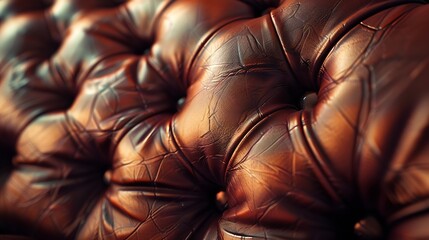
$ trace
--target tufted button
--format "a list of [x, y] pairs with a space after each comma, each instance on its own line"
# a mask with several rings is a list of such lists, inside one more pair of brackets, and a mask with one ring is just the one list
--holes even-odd
[[219, 191], [216, 195], [216, 206], [218, 210], [223, 211], [228, 207], [228, 198], [225, 191]]
[[369, 217], [364, 218], [357, 222], [354, 226], [354, 232], [357, 237], [361, 239], [372, 240], [378, 239], [382, 239], [383, 233], [382, 227], [376, 218], [372, 216], [367, 216]]
[[301, 105], [302, 109], [312, 109], [316, 104], [318, 100], [318, 97], [316, 93], [312, 92], [313, 93], [308, 93], [303, 97], [301, 101]]
[[104, 173], [103, 177], [104, 183], [109, 184], [110, 184], [112, 177], [112, 171], [110, 170], [106, 170]]
[[184, 98], [186, 97], [183, 97], [177, 100], [176, 108], [178, 112], [179, 111], [182, 109], [186, 99]]

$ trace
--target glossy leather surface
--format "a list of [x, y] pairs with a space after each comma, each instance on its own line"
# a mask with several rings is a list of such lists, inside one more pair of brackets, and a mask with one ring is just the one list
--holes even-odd
[[0, 238], [27, 237], [37, 239], [424, 239], [429, 238], [429, 66], [429, 7], [421, 1], [377, 0], [344, 1], [324, 0], [176, 0], [1, 0], [0, 5]]

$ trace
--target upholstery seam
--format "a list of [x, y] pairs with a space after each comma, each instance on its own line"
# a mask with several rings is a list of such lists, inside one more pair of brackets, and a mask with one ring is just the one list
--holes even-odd
[[[175, 119], [175, 115], [173, 115], [169, 122], [169, 133], [171, 134], [172, 138], [172, 143], [177, 152], [180, 157], [179, 161], [187, 165], [186, 167], [190, 173], [198, 174], [199, 175], [194, 177], [200, 177], [203, 179], [208, 183], [209, 183], [214, 186], [218, 186], [220, 184], [217, 184], [197, 169], [192, 163], [186, 155], [181, 149], [178, 143], [179, 142], [177, 136], [175, 135], [175, 131], [173, 131], [174, 127], [173, 123]], [[205, 154], [204, 157], [206, 157]]]
[[[152, 61], [158, 61], [151, 56], [152, 55], [148, 55], [144, 57], [142, 57], [146, 59], [146, 64], [147, 62], [148, 67], [152, 68], [156, 74], [157, 75], [159, 76], [163, 83], [162, 86], [165, 91], [168, 92], [169, 95], [174, 98], [177, 96], [175, 95], [179, 95], [179, 97], [183, 95], [180, 91], [179, 94], [175, 94], [171, 89], [173, 88], [169, 87], [170, 86], [176, 82], [174, 81], [170, 82], [168, 81], [166, 76], [163, 75], [161, 70], [158, 68], [158, 64], [153, 63]], [[139, 65], [141, 64], [141, 60], [139, 60]], [[180, 85], [179, 88], [180, 90]]]
[[[122, 14], [126, 17], [126, 20], [124, 20], [124, 26], [131, 34], [136, 39], [140, 41], [148, 41], [148, 46], [144, 46], [144, 49], [149, 49], [152, 44], [153, 39], [153, 35], [151, 33], [150, 39], [145, 39], [138, 35], [138, 34], [136, 31], [137, 27], [136, 23], [135, 23], [131, 12], [130, 11], [129, 7], [126, 5], [122, 5], [118, 12]], [[134, 48], [137, 46], [131, 46]]]
[[[330, 40], [321, 48], [322, 50], [316, 56], [314, 63], [313, 71], [309, 73], [311, 82], [317, 82], [317, 86], [319, 86], [319, 78], [318, 74], [321, 70], [324, 62], [331, 51], [340, 40], [362, 21], [378, 13], [393, 7], [415, 3], [421, 3], [423, 1], [415, 0], [409, 2], [403, 1], [399, 1], [391, 3], [381, 3], [371, 6], [370, 10], [366, 10], [360, 9], [357, 13], [352, 15], [351, 20], [347, 19], [341, 22], [333, 28], [333, 34], [330, 35]], [[327, 173], [328, 168], [323, 168], [317, 160], [315, 153], [311, 150], [310, 143], [304, 130], [305, 124], [302, 123], [302, 111], [301, 113], [301, 122], [300, 122], [302, 134], [305, 141], [308, 152], [313, 156], [313, 160], [325, 181], [329, 184], [323, 185], [327, 191], [336, 201], [345, 203], [346, 198], [338, 194], [335, 190], [340, 190], [343, 188], [338, 189], [327, 176], [331, 176], [338, 180], [338, 175], [331, 171]], [[292, 73], [296, 81], [296, 72], [292, 69], [288, 58], [285, 52], [285, 45], [280, 36], [272, 14], [270, 14], [272, 23], [277, 36], [283, 49], [283, 53], [290, 68]], [[308, 127], [309, 134], [313, 135], [313, 131]], [[317, 150], [322, 151], [319, 146]], [[344, 26], [348, 26], [347, 28], [338, 26]], [[317, 145], [317, 142], [312, 143]]]
[[276, 24], [275, 23], [272, 12], [270, 12], [270, 16], [269, 18], [271, 23], [277, 39], [282, 48], [282, 54], [288, 67], [291, 74], [295, 83], [298, 83], [298, 79], [297, 74], [293, 69], [289, 60], [286, 53], [286, 47], [281, 37], [280, 36], [279, 31]]
[[235, 17], [237, 18], [232, 18], [231, 20], [226, 22], [223, 24], [219, 24], [217, 28], [207, 34], [206, 38], [200, 43], [192, 55], [192, 57], [187, 66], [184, 74], [182, 80], [186, 81], [186, 89], [188, 89], [190, 85], [194, 83], [195, 82], [190, 82], [190, 73], [194, 66], [197, 59], [200, 55], [207, 44], [212, 40], [213, 40], [216, 35], [223, 29], [227, 26], [235, 22], [242, 20], [248, 20], [253, 18], [243, 17]]
[[387, 223], [393, 225], [400, 224], [401, 221], [403, 221], [408, 218], [412, 218], [417, 216], [423, 213], [429, 213], [428, 207], [429, 203], [429, 200], [426, 196], [426, 199], [421, 200], [408, 204], [407, 205], [407, 206], [400, 209], [387, 217]]
[[[299, 123], [301, 135], [302, 135], [304, 144], [307, 151], [311, 157], [310, 161], [316, 165], [316, 168], [312, 168], [312, 172], [316, 174], [321, 181], [320, 183], [326, 192], [330, 195], [332, 199], [338, 203], [343, 204], [345, 203], [344, 198], [340, 194], [336, 192], [337, 188], [333, 185], [332, 180], [328, 177], [329, 175], [337, 179], [337, 174], [333, 174], [331, 170], [327, 173], [328, 169], [321, 166], [321, 162], [325, 161], [320, 161], [320, 157], [317, 157], [314, 150], [312, 148], [307, 134], [313, 135], [314, 135], [312, 129], [307, 127], [308, 134], [306, 132], [304, 128], [308, 125], [303, 122], [303, 110], [300, 113]], [[319, 143], [313, 141], [314, 146]], [[321, 147], [317, 147], [317, 150], [321, 151]], [[319, 155], [326, 155], [323, 153], [319, 153]]]
[[[406, 1], [408, 0], [401, 0], [394, 2], [387, 2], [375, 4], [368, 10], [359, 9], [359, 11], [347, 19], [342, 21], [334, 27], [329, 36], [329, 41], [325, 43], [319, 52], [316, 56], [313, 65], [313, 70], [308, 71], [310, 82], [315, 82], [317, 87], [319, 86], [319, 74], [322, 69], [323, 64], [330, 52], [341, 39], [362, 21], [382, 11], [398, 6], [409, 4], [413, 4], [424, 3], [424, 1], [418, 0]], [[283, 50], [282, 52], [291, 70], [292, 75], [297, 79], [297, 72], [291, 67], [289, 59], [286, 52], [285, 44], [280, 36], [277, 26], [273, 18], [272, 11], [269, 16], [274, 27], [275, 32]]]
[[329, 36], [329, 40], [321, 47], [316, 56], [313, 64], [313, 68], [312, 72], [309, 72], [311, 81], [316, 82], [318, 87], [320, 85], [319, 80], [319, 73], [321, 72], [323, 64], [329, 54], [343, 37], [348, 34], [351, 30], [357, 26], [363, 21], [385, 10], [403, 5], [412, 4], [424, 4], [424, 1], [418, 0], [398, 0], [394, 2], [383, 2], [374, 4], [369, 6], [369, 10], [362, 8], [350, 17], [342, 21], [334, 27]]
[[[158, 29], [158, 25], [161, 18], [160, 16], [162, 16], [167, 10], [175, 1], [173, 0], [169, 0], [162, 8], [159, 12], [153, 23], [152, 32], [151, 30], [151, 35], [153, 38], [154, 41], [156, 36], [157, 31], [154, 29]], [[153, 45], [153, 44], [154, 43], [150, 44]]]
[[[88, 78], [92, 75], [94, 70], [103, 62], [109, 59], [114, 58], [120, 56], [122, 56], [133, 55], [129, 53], [131, 52], [125, 51], [118, 51], [120, 52], [112, 53], [97, 60], [91, 67], [86, 70], [86, 72], [82, 72], [80, 68], [77, 70], [80, 72], [75, 73], [75, 79], [71, 79], [75, 81], [74, 83], [74, 87], [78, 96], [85, 82], [89, 80]], [[94, 77], [91, 77], [91, 78], [95, 78]], [[98, 78], [99, 77], [95, 77], [96, 78]]]
[[[235, 158], [235, 155], [239, 153], [237, 153], [237, 149], [242, 145], [244, 140], [255, 131], [255, 129], [265, 122], [269, 117], [278, 112], [285, 110], [292, 111], [297, 111], [289, 104], [284, 104], [271, 110], [266, 113], [261, 117], [253, 123], [253, 125], [246, 127], [243, 131], [243, 132], [242, 136], [236, 139], [232, 139], [231, 144], [229, 144], [224, 157], [224, 162], [227, 162], [223, 171], [224, 173], [223, 181], [222, 185], [227, 185], [228, 181], [228, 168], [229, 170], [232, 163], [231, 164], [231, 159]], [[229, 149], [233, 149], [232, 151]]]

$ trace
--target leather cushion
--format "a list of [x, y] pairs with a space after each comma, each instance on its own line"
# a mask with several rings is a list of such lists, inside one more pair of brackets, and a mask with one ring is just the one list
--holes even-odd
[[241, 239], [245, 238], [278, 239], [326, 239], [427, 237], [429, 233], [425, 227], [429, 186], [427, 163], [429, 151], [428, 122], [429, 34], [426, 30], [429, 8], [421, 2], [377, 0], [353, 1], [276, 1], [188, 0], [170, 1], [148, 0], [67, 0], [45, 1], [6, 0], [0, 5], [0, 147], [2, 171], [0, 179], [0, 232], [52, 239]]

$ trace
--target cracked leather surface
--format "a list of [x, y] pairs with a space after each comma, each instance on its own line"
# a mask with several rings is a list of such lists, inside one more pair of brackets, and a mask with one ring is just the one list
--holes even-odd
[[1, 0], [0, 5], [0, 238], [9, 239], [341, 239], [429, 239], [429, 156], [429, 31], [429, 7], [421, 1], [377, 0], [346, 1], [336, 0], [216, 0], [31, 0]]

